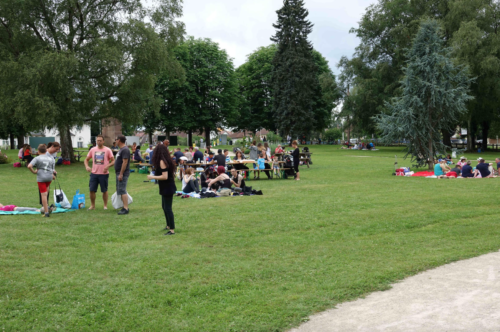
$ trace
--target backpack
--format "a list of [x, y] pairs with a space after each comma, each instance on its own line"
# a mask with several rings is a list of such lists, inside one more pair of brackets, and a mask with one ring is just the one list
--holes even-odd
[[19, 162], [17, 162], [13, 164], [13, 167], [18, 168], [22, 167], [21, 163]]

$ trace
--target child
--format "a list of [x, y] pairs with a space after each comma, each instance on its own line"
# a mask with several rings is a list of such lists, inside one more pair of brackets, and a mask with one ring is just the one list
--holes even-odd
[[[3, 206], [5, 205], [0, 204], [0, 211], [5, 211], [7, 212], [12, 211], [16, 211], [20, 212], [29, 211], [39, 212], [41, 211], [40, 209], [23, 207], [18, 207], [14, 205], [9, 205]], [[54, 208], [56, 207], [52, 206], [51, 206], [49, 210], [51, 212], [56, 209]]]
[[279, 157], [275, 156], [273, 158], [273, 164], [272, 162], [274, 173], [275, 175], [279, 175], [280, 164], [278, 160], [278, 158]]
[[264, 170], [265, 168], [265, 162], [264, 155], [265, 151], [260, 153], [259, 158], [257, 161], [258, 164], [257, 169], [259, 170], [258, 173], [257, 179], [260, 179], [260, 170]]
[[[49, 187], [53, 179], [55, 179], [55, 175], [54, 171], [55, 163], [54, 158], [50, 155], [46, 155], [47, 149], [46, 144], [40, 144], [38, 148], [39, 156], [33, 159], [28, 166], [28, 167], [32, 173], [37, 175], [37, 181], [39, 189], [41, 194], [43, 209], [45, 213], [44, 217], [50, 217], [50, 212], [48, 208], [47, 198], [48, 194]], [[33, 167], [36, 167], [36, 170], [33, 170]]]
[[28, 144], [27, 143], [24, 149], [24, 160], [28, 163], [30, 163], [33, 159], [32, 155], [31, 154], [31, 146]]

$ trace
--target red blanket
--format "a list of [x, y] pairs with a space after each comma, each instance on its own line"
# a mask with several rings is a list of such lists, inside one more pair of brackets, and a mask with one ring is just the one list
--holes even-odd
[[430, 171], [422, 171], [420, 172], [415, 173], [411, 176], [418, 176], [422, 177], [433, 176], [434, 174], [434, 172]]

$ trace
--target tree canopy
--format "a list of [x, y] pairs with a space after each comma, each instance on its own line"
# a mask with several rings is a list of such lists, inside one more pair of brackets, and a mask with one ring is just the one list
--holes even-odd
[[[469, 137], [468, 142], [470, 149], [479, 126], [485, 140], [488, 133], [490, 123], [500, 121], [498, 105], [499, 88], [497, 79], [499, 67], [498, 27], [500, 15], [499, 4], [488, 0], [476, 0], [472, 1], [460, 0], [451, 1], [435, 0], [379, 0], [377, 3], [368, 7], [357, 28], [351, 30], [361, 41], [352, 58], [343, 57], [338, 65], [342, 72], [339, 76], [341, 89], [346, 92], [348, 86], [357, 88], [355, 96], [344, 95], [345, 113], [351, 116], [353, 124], [370, 133], [376, 131], [372, 117], [385, 111], [385, 102], [403, 93], [399, 83], [403, 77], [405, 65], [408, 60], [406, 52], [417, 32], [421, 22], [431, 18], [435, 19], [442, 28], [444, 47], [454, 47], [455, 55], [461, 63], [468, 65], [473, 76], [478, 77], [471, 87], [471, 93], [476, 98], [467, 104], [468, 111], [461, 116], [453, 126], [461, 125], [468, 128]], [[450, 131], [442, 131], [443, 140], [449, 144]], [[351, 103], [345, 103], [350, 99]]]
[[453, 61], [450, 49], [445, 48], [439, 25], [434, 19], [422, 23], [421, 27], [408, 54], [408, 65], [404, 69], [405, 76], [401, 83], [402, 87], [402, 95], [386, 105], [390, 114], [380, 114], [375, 118], [386, 142], [405, 139], [409, 141], [407, 145], [407, 154], [422, 165], [429, 162], [429, 169], [434, 166], [434, 158], [437, 152], [444, 153], [446, 148], [441, 139], [441, 130], [451, 130], [462, 114], [466, 113], [466, 103], [474, 98], [469, 95], [469, 86], [472, 81], [469, 77], [468, 68], [462, 65], [456, 65]]
[[185, 79], [167, 75], [158, 81], [156, 90], [162, 101], [161, 112], [161, 123], [167, 132], [175, 129], [192, 132], [196, 131], [205, 133], [207, 141], [210, 141], [210, 132], [226, 126], [238, 117], [237, 83], [232, 60], [224, 50], [220, 49], [219, 45], [209, 39], [197, 39], [190, 37], [173, 51], [185, 72]]
[[0, 2], [0, 113], [11, 121], [20, 123], [28, 128], [57, 127], [60, 131], [64, 157], [73, 158], [70, 129], [73, 125], [81, 125], [84, 121], [114, 117], [131, 122], [140, 119], [146, 104], [151, 101], [158, 73], [166, 71], [174, 72], [180, 70], [171, 51], [184, 34], [184, 24], [175, 20], [182, 12], [180, 0], [162, 0], [155, 2], [155, 6], [147, 7], [137, 0], [88, 0], [59, 2], [31, 0], [23, 1], [7, 0]]
[[[236, 70], [239, 88], [240, 107], [240, 117], [232, 126], [238, 129], [254, 132], [263, 128], [273, 131], [277, 129], [276, 118], [273, 107], [273, 101], [274, 87], [272, 83], [272, 79], [273, 61], [277, 51], [277, 44], [272, 44], [268, 46], [260, 48], [248, 56], [247, 61]], [[316, 110], [316, 115], [321, 115], [328, 125], [331, 114], [331, 111], [340, 97], [335, 77], [325, 58], [317, 51], [312, 49], [313, 59], [318, 69], [316, 74], [320, 84], [321, 90], [321, 94], [315, 97], [322, 98], [324, 103], [324, 109], [320, 110]]]

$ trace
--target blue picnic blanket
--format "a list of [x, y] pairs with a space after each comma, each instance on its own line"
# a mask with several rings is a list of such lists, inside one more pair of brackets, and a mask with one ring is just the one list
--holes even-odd
[[[19, 212], [17, 211], [0, 211], [0, 215], [41, 215], [41, 213], [40, 212], [30, 211]], [[51, 213], [62, 213], [71, 212], [74, 210], [59, 208], [56, 209], [56, 210]]]

